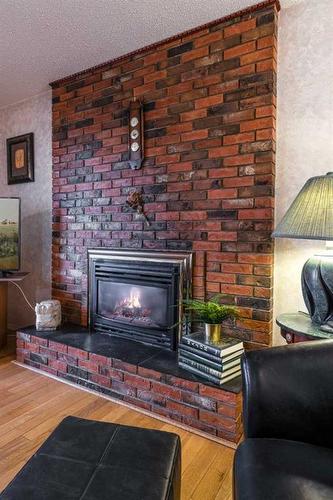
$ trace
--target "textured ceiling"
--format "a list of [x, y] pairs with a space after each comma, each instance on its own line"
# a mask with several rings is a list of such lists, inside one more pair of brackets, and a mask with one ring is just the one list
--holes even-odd
[[[136, 49], [258, 3], [258, 0], [75, 0], [0, 0], [0, 107], [25, 99], [46, 90], [50, 82], [101, 63]], [[282, 7], [288, 6], [303, 0], [281, 0]]]

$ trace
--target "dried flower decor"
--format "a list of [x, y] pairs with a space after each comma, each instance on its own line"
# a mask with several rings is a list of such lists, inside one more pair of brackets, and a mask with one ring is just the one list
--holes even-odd
[[150, 223], [145, 213], [144, 208], [144, 201], [142, 195], [139, 191], [132, 191], [134, 192], [130, 193], [126, 201], [127, 205], [137, 213], [137, 214], [142, 216], [148, 226], [150, 226]]

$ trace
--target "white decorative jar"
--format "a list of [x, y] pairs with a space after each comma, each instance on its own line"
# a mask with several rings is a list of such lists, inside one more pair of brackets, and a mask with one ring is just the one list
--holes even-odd
[[35, 308], [36, 318], [36, 329], [40, 331], [47, 330], [56, 330], [61, 323], [61, 304], [59, 300], [47, 300], [36, 304]]

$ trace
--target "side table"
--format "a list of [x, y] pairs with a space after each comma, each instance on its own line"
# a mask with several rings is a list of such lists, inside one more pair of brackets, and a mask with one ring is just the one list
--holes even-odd
[[18, 282], [23, 280], [28, 274], [27, 272], [18, 272], [16, 273], [8, 273], [3, 276], [0, 276], [0, 349], [6, 346], [7, 340], [7, 316], [8, 294], [8, 282]]
[[290, 313], [282, 314], [277, 317], [276, 322], [281, 330], [281, 334], [286, 340], [288, 344], [307, 341], [326, 339], [333, 339], [333, 333], [322, 331], [319, 326], [313, 324], [308, 314], [301, 312], [296, 313]]

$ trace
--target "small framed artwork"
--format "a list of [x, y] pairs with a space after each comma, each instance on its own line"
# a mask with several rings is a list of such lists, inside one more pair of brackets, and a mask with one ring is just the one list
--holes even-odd
[[28, 182], [34, 182], [34, 137], [32, 132], [27, 134], [7, 139], [7, 162], [8, 184], [12, 184]]

